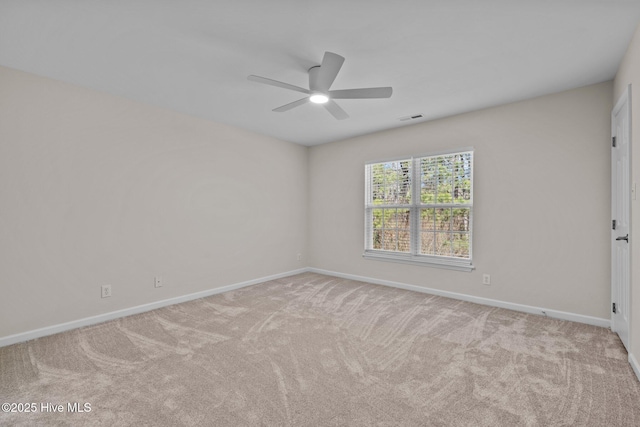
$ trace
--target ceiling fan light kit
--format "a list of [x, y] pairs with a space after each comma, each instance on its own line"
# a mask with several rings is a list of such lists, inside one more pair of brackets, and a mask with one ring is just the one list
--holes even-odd
[[319, 93], [315, 93], [310, 96], [309, 99], [312, 103], [323, 104], [329, 101], [329, 97], [323, 94]]
[[329, 90], [344, 62], [345, 58], [332, 52], [325, 52], [321, 65], [310, 68], [308, 72], [309, 76], [309, 89], [262, 77], [253, 75], [248, 76], [248, 80], [303, 93], [308, 96], [274, 109], [273, 112], [284, 112], [309, 102], [323, 105], [328, 112], [336, 119], [341, 120], [348, 118], [348, 115], [333, 99], [365, 99], [388, 98], [392, 96], [392, 87], [364, 88], [340, 90]]

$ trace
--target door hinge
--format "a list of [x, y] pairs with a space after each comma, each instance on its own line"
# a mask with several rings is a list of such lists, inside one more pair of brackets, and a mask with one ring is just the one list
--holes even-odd
[[612, 220], [612, 229], [615, 230], [616, 230], [616, 220]]
[[616, 138], [614, 135], [612, 138], [612, 146], [615, 147], [616, 147]]
[[617, 313], [616, 304], [617, 303], [613, 303], [612, 306], [612, 311], [614, 314]]

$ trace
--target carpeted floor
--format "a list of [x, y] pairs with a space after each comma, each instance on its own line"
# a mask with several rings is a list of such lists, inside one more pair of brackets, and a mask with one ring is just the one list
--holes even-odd
[[[359, 282], [307, 273], [19, 344], [0, 348], [0, 403], [35, 403], [35, 413], [0, 413], [0, 425], [213, 426], [640, 426], [640, 384], [629, 366], [627, 356], [617, 336], [606, 329]], [[74, 404], [86, 412], [70, 412]], [[63, 404], [62, 412], [53, 412], [57, 404]]]

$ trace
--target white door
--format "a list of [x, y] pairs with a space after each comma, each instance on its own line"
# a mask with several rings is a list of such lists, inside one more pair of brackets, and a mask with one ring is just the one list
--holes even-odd
[[612, 308], [611, 329], [618, 334], [625, 347], [629, 350], [630, 298], [630, 247], [629, 242], [630, 220], [630, 201], [631, 197], [630, 184], [630, 127], [631, 113], [630, 109], [631, 87], [630, 85], [617, 103], [612, 112], [612, 244]]

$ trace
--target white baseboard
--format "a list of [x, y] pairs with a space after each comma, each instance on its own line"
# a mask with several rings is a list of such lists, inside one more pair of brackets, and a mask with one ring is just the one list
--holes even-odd
[[633, 354], [629, 353], [628, 356], [628, 360], [634, 371], [639, 381], [640, 381], [640, 365], [636, 359], [635, 358]]
[[307, 268], [300, 269], [233, 284], [221, 287], [199, 292], [141, 305], [98, 315], [55, 325], [12, 335], [4, 337], [0, 337], [0, 347], [2, 347], [74, 329], [99, 323], [168, 306], [213, 295], [234, 290], [264, 282], [306, 272], [309, 270]]
[[577, 322], [601, 327], [610, 328], [611, 324], [610, 320], [606, 319], [572, 313], [543, 308], [507, 302], [491, 299], [446, 291], [380, 279], [336, 272], [332, 271], [314, 268], [308, 268], [307, 271], [337, 277], [393, 287], [455, 299], [490, 306], [508, 309], [516, 311], [547, 316], [553, 318]]
[[[305, 272], [310, 272], [393, 287], [491, 306], [503, 308], [528, 313], [535, 314], [608, 328], [610, 327], [610, 320], [588, 316], [496, 300], [396, 282], [314, 268], [302, 268], [299, 269], [199, 292], [102, 314], [4, 337], [0, 337], [0, 347], [6, 346], [17, 343], [107, 321], [160, 308], [217, 294]], [[639, 365], [630, 353], [629, 360], [640, 380]]]

